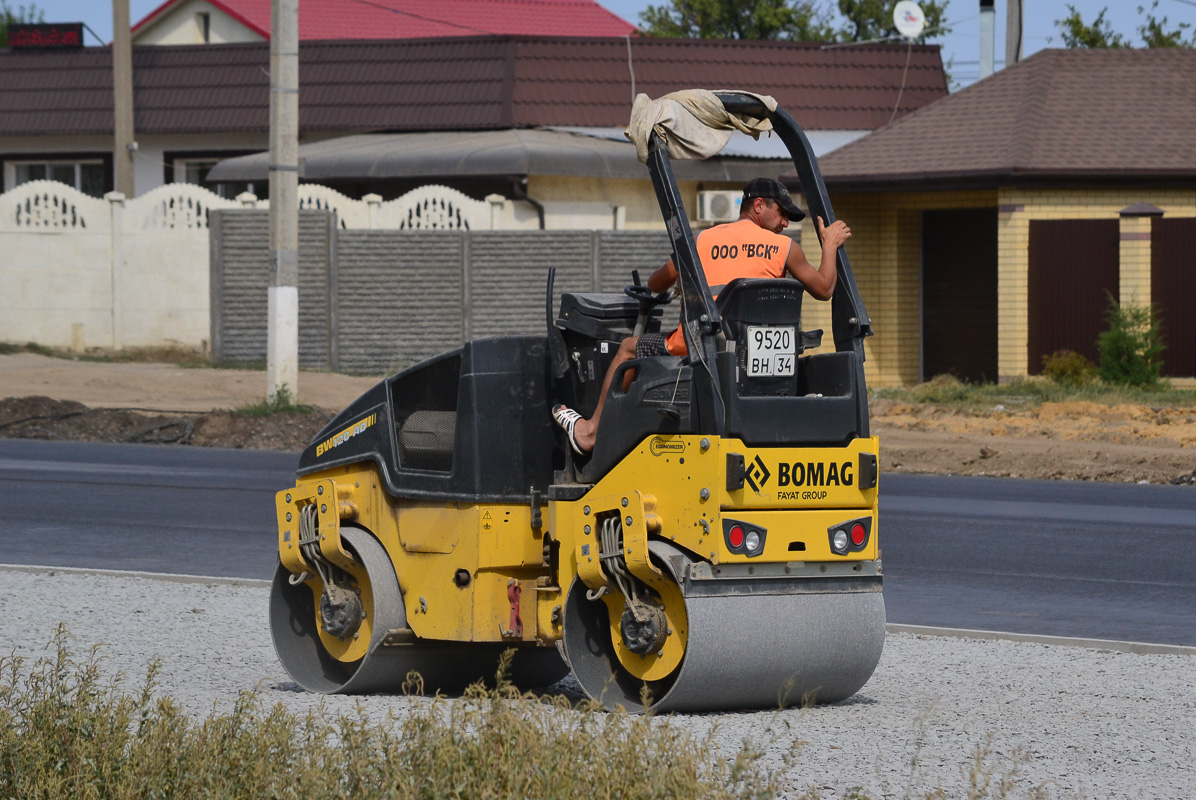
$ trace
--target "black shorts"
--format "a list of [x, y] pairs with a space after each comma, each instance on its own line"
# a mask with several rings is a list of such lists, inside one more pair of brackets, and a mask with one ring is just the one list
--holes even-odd
[[643, 358], [667, 356], [670, 355], [667, 348], [667, 337], [664, 333], [646, 333], [641, 335], [636, 344], [636, 358]]

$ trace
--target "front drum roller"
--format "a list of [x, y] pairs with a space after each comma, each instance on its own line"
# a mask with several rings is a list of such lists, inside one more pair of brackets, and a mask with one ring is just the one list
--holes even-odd
[[[586, 586], [576, 579], [566, 600], [563, 638], [566, 657], [585, 694], [611, 708], [621, 706], [633, 713], [645, 711], [640, 694], [646, 685], [652, 712], [709, 711], [791, 706], [810, 701], [820, 703], [837, 702], [853, 695], [868, 681], [880, 659], [884, 641], [885, 609], [881, 591], [805, 592], [795, 581], [786, 592], [749, 594], [689, 595], [683, 598], [687, 631], [681, 663], [671, 674], [656, 680], [639, 679], [625, 667], [613, 639], [616, 630], [605, 602], [587, 598]], [[686, 559], [658, 558], [675, 581], [673, 570]], [[663, 556], [675, 548], [653, 541], [653, 554]]]
[[[291, 572], [279, 563], [273, 580], [270, 599], [271, 634], [279, 661], [295, 682], [308, 691], [323, 693], [377, 693], [402, 691], [409, 672], [419, 672], [426, 690], [457, 690], [480, 679], [493, 679], [503, 646], [422, 640], [409, 636], [401, 591], [391, 560], [382, 544], [365, 529], [344, 524], [340, 531], [342, 540], [360, 566], [350, 571], [356, 581], [364, 617], [357, 630], [358, 638], [332, 636], [322, 629], [318, 597], [306, 582], [293, 585]], [[569, 670], [554, 648], [520, 649], [511, 665], [511, 681], [519, 686], [530, 687], [555, 683]]]

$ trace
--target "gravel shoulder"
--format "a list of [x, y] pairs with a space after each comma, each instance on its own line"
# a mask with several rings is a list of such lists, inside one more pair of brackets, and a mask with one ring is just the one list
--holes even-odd
[[[920, 796], [941, 786], [946, 797], [968, 796], [967, 766], [977, 746], [990, 741], [990, 766], [1002, 774], [1024, 758], [1009, 797], [1022, 797], [1042, 785], [1055, 797], [1192, 797], [1196, 792], [1196, 741], [1190, 722], [1196, 714], [1196, 656], [1140, 654], [1020, 642], [960, 639], [899, 633], [888, 636], [883, 657], [871, 681], [851, 700], [835, 705], [777, 712], [680, 716], [679, 722], [700, 734], [715, 724], [719, 743], [732, 752], [748, 737], [765, 746], [766, 758], [775, 763], [795, 739], [803, 742], [798, 763], [784, 775], [793, 795], [816, 788], [822, 798], [836, 798], [859, 786], [874, 798]], [[33, 659], [43, 656], [58, 624], [65, 621], [75, 637], [75, 653], [103, 643], [106, 670], [124, 672], [132, 689], [153, 657], [162, 658], [161, 691], [175, 697], [194, 716], [230, 710], [239, 692], [258, 689], [267, 705], [278, 703], [297, 711], [319, 708], [332, 715], [361, 708], [378, 720], [423, 700], [398, 697], [322, 697], [295, 690], [274, 657], [267, 625], [267, 590], [260, 586], [1, 569], [6, 591], [0, 594], [0, 636], [15, 654]]]

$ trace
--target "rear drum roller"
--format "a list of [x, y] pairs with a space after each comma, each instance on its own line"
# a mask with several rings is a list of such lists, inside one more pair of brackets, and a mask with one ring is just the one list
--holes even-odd
[[[881, 591], [811, 592], [795, 580], [771, 593], [742, 594], [716, 587], [683, 598], [686, 627], [680, 664], [667, 675], [638, 677], [626, 668], [626, 644], [615, 642], [620, 626], [612, 625], [606, 602], [588, 599], [585, 585], [576, 579], [565, 602], [564, 649], [575, 676], [586, 694], [610, 707], [622, 706], [632, 712], [645, 711], [640, 691], [647, 686], [652, 712], [703, 711], [790, 706], [809, 700], [823, 704], [849, 698], [867, 682], [879, 661], [884, 641], [885, 609]], [[661, 544], [653, 543], [654, 554]]]
[[[390, 558], [382, 544], [364, 529], [346, 525], [341, 528], [341, 538], [361, 567], [350, 571], [356, 583], [356, 593], [337, 586], [328, 594], [316, 579], [317, 593], [307, 583], [291, 584], [292, 573], [280, 564], [273, 579], [270, 601], [270, 623], [275, 649], [281, 663], [293, 679], [306, 690], [322, 693], [400, 692], [410, 671], [419, 672], [426, 690], [457, 690], [479, 679], [493, 679], [502, 647], [414, 639], [409, 635], [401, 592]], [[519, 686], [548, 685], [564, 677], [568, 669], [554, 648], [520, 649], [511, 666], [511, 680]]]

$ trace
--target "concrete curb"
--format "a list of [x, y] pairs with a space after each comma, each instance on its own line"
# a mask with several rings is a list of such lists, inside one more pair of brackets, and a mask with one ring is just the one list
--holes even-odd
[[1052, 636], [981, 630], [962, 629], [896, 624], [890, 623], [885, 626], [888, 633], [905, 633], [918, 635], [987, 640], [1000, 640], [1043, 644], [1057, 646], [1119, 651], [1136, 654], [1154, 654], [1196, 656], [1196, 647], [1110, 640]]
[[0, 564], [0, 571], [32, 573], [65, 574], [156, 580], [178, 583], [218, 585], [253, 588], [270, 588], [271, 581], [256, 579], [161, 573], [140, 571], [114, 570], [36, 565]]
[[[1119, 651], [1135, 654], [1151, 654], [1196, 656], [1196, 647], [1110, 640], [1063, 637], [980, 630], [909, 625], [889, 623], [886, 627], [886, 632], [940, 637], [1025, 642], [1057, 646]], [[268, 588], [272, 583], [267, 580], [134, 571], [111, 570], [35, 565], [0, 564], [0, 571], [46, 574], [60, 573], [109, 577], [137, 578], [178, 583], [217, 585], [252, 588]]]

